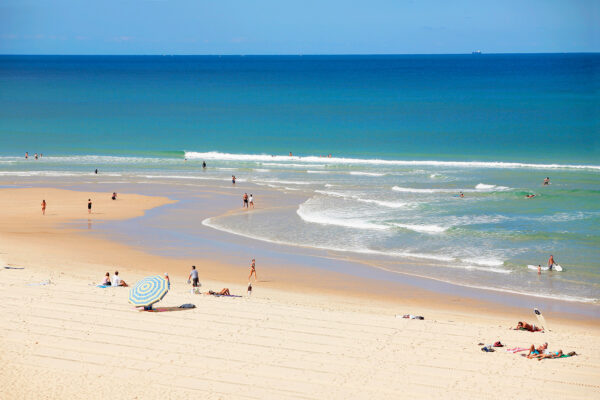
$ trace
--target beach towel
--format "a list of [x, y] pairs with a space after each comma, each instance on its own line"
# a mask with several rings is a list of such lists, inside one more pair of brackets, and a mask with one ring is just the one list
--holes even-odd
[[214, 294], [207, 294], [210, 295], [217, 297], [243, 297], [239, 295], [223, 295], [216, 293], [212, 293]]
[[520, 352], [529, 350], [529, 348], [525, 348], [515, 347], [516, 348], [506, 349], [506, 351], [514, 354]]
[[100, 285], [96, 285], [96, 287], [103, 288], [109, 288], [113, 286], [109, 285], [104, 285], [98, 284]]

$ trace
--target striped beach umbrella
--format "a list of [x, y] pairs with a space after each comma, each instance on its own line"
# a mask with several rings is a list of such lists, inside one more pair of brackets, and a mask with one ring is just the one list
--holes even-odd
[[163, 299], [169, 289], [167, 280], [159, 275], [147, 277], [137, 282], [129, 291], [129, 302], [137, 306], [149, 306]]

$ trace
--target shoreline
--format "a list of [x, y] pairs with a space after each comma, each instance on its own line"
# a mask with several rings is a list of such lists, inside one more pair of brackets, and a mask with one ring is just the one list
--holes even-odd
[[[263, 287], [275, 290], [315, 294], [324, 293], [335, 296], [342, 300], [367, 300], [381, 304], [389, 310], [405, 305], [431, 310], [442, 309], [449, 311], [467, 312], [476, 309], [479, 315], [491, 310], [497, 315], [527, 315], [533, 308], [523, 304], [544, 304], [543, 300], [526, 298], [520, 301], [500, 302], [492, 295], [475, 297], [455, 292], [455, 285], [422, 277], [414, 277], [401, 273], [397, 281], [385, 281], [386, 275], [379, 276], [368, 273], [375, 267], [364, 265], [351, 257], [344, 259], [336, 255], [317, 254], [300, 249], [294, 253], [286, 251], [282, 257], [275, 248], [275, 254], [269, 252], [265, 259], [259, 259], [257, 270], [263, 279], [254, 289]], [[170, 274], [184, 278], [190, 265], [198, 265], [201, 280], [206, 279], [225, 282], [231, 285], [246, 285], [247, 258], [239, 253], [251, 248], [260, 254], [268, 248], [278, 247], [267, 244], [256, 245], [252, 239], [231, 240], [231, 234], [210, 228], [207, 234], [213, 239], [203, 247], [207, 249], [216, 242], [227, 243], [230, 247], [207, 250], [207, 255], [201, 258], [185, 256], [177, 257], [153, 254], [148, 244], [140, 243], [136, 246], [134, 236], [124, 241], [112, 232], [120, 231], [114, 224], [138, 225], [146, 216], [132, 224], [131, 217], [141, 217], [139, 213], [120, 219], [96, 214], [93, 230], [87, 218], [79, 218], [57, 221], [51, 233], [46, 226], [43, 241], [52, 243], [52, 235], [59, 237], [54, 250], [41, 246], [28, 245], [25, 253], [38, 253], [47, 254], [61, 247], [58, 243], [74, 243], [56, 258], [88, 258], [93, 264], [110, 265], [115, 262], [105, 254], [119, 254], [119, 265], [131, 265], [131, 270], [161, 272], [157, 265], [169, 266]], [[560, 308], [556, 311], [551, 307], [542, 307], [546, 315], [554, 319], [593, 325], [600, 323], [599, 310], [591, 306], [587, 314], [563, 312]], [[178, 201], [163, 199], [154, 202], [157, 206], [144, 211], [151, 213], [161, 213], [165, 206], [177, 207]], [[1, 189], [33, 191], [49, 190], [48, 189]], [[225, 253], [236, 249], [238, 254], [226, 256]], [[12, 243], [15, 249], [18, 244], [19, 234]], [[111, 249], [99, 256], [98, 249]], [[239, 210], [228, 210], [227, 213], [237, 213]], [[206, 192], [200, 196], [211, 197]], [[555, 299], [548, 303], [557, 303]], [[81, 193], [77, 196], [88, 196]]]

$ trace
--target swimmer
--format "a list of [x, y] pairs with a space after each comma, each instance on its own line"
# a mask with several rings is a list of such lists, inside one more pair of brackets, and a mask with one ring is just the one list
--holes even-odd
[[36, 152], [34, 155], [35, 160], [39, 159], [38, 158], [38, 154]]
[[550, 181], [550, 178], [548, 177], [546, 177], [543, 182], [543, 185], [549, 185]]

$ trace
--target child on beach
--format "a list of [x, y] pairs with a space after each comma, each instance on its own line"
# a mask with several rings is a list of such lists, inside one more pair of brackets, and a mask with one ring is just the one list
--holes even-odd
[[249, 199], [249, 205], [253, 207], [254, 209], [253, 194], [250, 194]]

